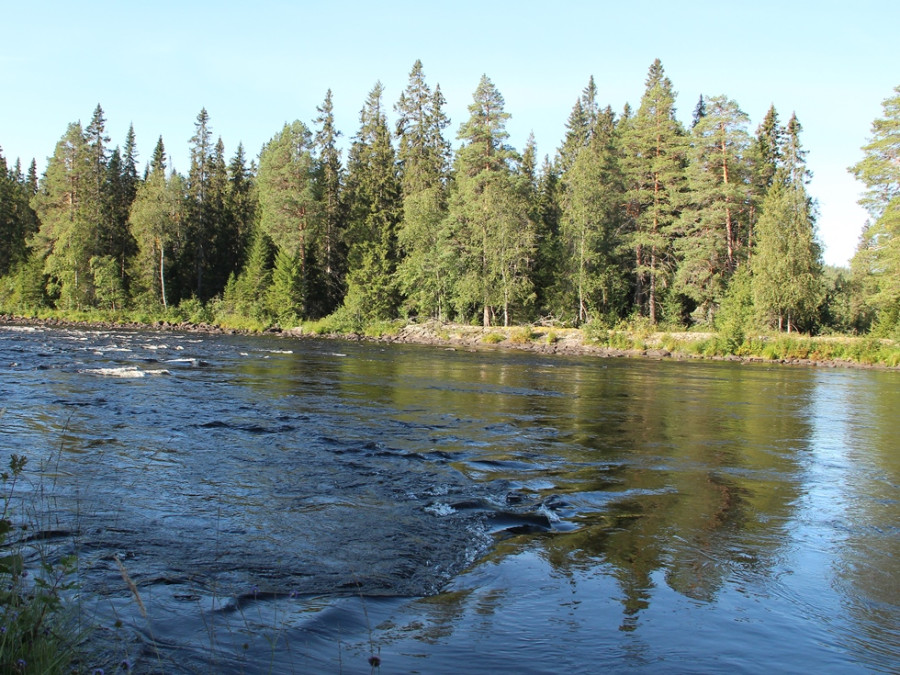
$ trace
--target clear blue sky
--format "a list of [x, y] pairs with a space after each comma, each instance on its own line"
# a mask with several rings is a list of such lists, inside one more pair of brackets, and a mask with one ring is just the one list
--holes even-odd
[[251, 158], [288, 121], [299, 119], [311, 126], [327, 89], [332, 88], [337, 122], [346, 143], [358, 130], [358, 113], [376, 80], [385, 84], [385, 104], [390, 110], [407, 82], [412, 63], [421, 58], [430, 86], [440, 84], [448, 103], [451, 141], [468, 114], [466, 108], [481, 75], [486, 73], [505, 97], [512, 145], [521, 150], [533, 130], [541, 156], [556, 152], [572, 105], [592, 74], [597, 81], [600, 103], [620, 111], [626, 102], [638, 106], [649, 64], [658, 56], [678, 92], [678, 116], [687, 124], [699, 95], [729, 95], [750, 117], [752, 134], [771, 103], [785, 123], [794, 111], [804, 128], [803, 140], [814, 176], [811, 191], [820, 204], [819, 232], [827, 263], [844, 264], [853, 253], [866, 215], [856, 204], [861, 188], [845, 170], [860, 158], [874, 119], [882, 114], [881, 103], [900, 82], [900, 3], [892, 1], [744, 2], [532, 2], [459, 1], [451, 2], [240, 1], [199, 2], [188, 0], [59, 2], [0, 0], [0, 145], [8, 162], [37, 160], [41, 172], [70, 121], [88, 122], [97, 103], [103, 105], [113, 146], [123, 143], [129, 124], [134, 123], [141, 165], [147, 161], [160, 134], [178, 170], [187, 171], [188, 143], [198, 111], [207, 108], [214, 135], [223, 137], [229, 159], [240, 141]]

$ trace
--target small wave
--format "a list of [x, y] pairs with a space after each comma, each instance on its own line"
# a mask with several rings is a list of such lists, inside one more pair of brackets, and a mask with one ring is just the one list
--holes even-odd
[[448, 504], [444, 503], [436, 503], [425, 507], [424, 511], [441, 517], [450, 515], [457, 512], [454, 508]]
[[118, 367], [116, 368], [109, 368], [87, 369], [80, 370], [81, 373], [108, 377], [129, 378], [133, 379], [146, 377], [148, 372], [134, 367]]
[[170, 359], [166, 360], [166, 363], [175, 364], [182, 364], [194, 368], [209, 366], [208, 362], [195, 358], [180, 358], [178, 359]]

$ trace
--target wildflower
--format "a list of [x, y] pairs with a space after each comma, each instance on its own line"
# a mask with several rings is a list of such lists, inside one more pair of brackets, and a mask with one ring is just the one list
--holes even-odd
[[23, 659], [21, 658], [17, 660], [16, 665], [18, 670], [24, 672], [27, 665], [27, 662]]
[[96, 668], [92, 671], [92, 675], [105, 675], [105, 672], [103, 668]]
[[120, 664], [120, 668], [124, 671], [126, 672], [130, 672], [132, 667], [131, 663], [128, 659], [124, 659]]
[[378, 668], [381, 664], [381, 660], [379, 656], [373, 654], [369, 657], [368, 662], [373, 668]]

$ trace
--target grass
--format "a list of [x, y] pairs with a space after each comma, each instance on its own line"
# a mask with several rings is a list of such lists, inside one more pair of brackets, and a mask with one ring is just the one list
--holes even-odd
[[[25, 470], [27, 458], [14, 454], [9, 459], [8, 470], [2, 471], [2, 513], [0, 517], [0, 673], [68, 673], [77, 662], [79, 644], [82, 638], [72, 613], [63, 600], [64, 594], [74, 588], [77, 562], [73, 555], [54, 560], [39, 546], [41, 529], [40, 524], [29, 520], [40, 515], [39, 511], [27, 509], [24, 498], [20, 499], [17, 490], [26, 479]], [[41, 494], [39, 489], [30, 494]]]

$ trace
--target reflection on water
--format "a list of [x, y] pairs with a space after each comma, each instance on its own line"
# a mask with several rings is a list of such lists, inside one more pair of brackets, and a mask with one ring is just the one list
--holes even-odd
[[[386, 672], [458, 672], [464, 669], [537, 672], [622, 670], [651, 672], [890, 671], [898, 655], [898, 422], [900, 391], [896, 374], [716, 364], [575, 359], [497, 352], [451, 352], [426, 348], [265, 339], [39, 331], [27, 334], [0, 331], [0, 354], [8, 410], [2, 420], [6, 451], [59, 446], [53, 474], [58, 529], [76, 531], [85, 591], [100, 599], [92, 609], [102, 622], [115, 615], [135, 629], [124, 641], [143, 669], [171, 672], [368, 671], [367, 656], [379, 650]], [[122, 558], [149, 605], [149, 619], [140, 616], [112, 556]]]

